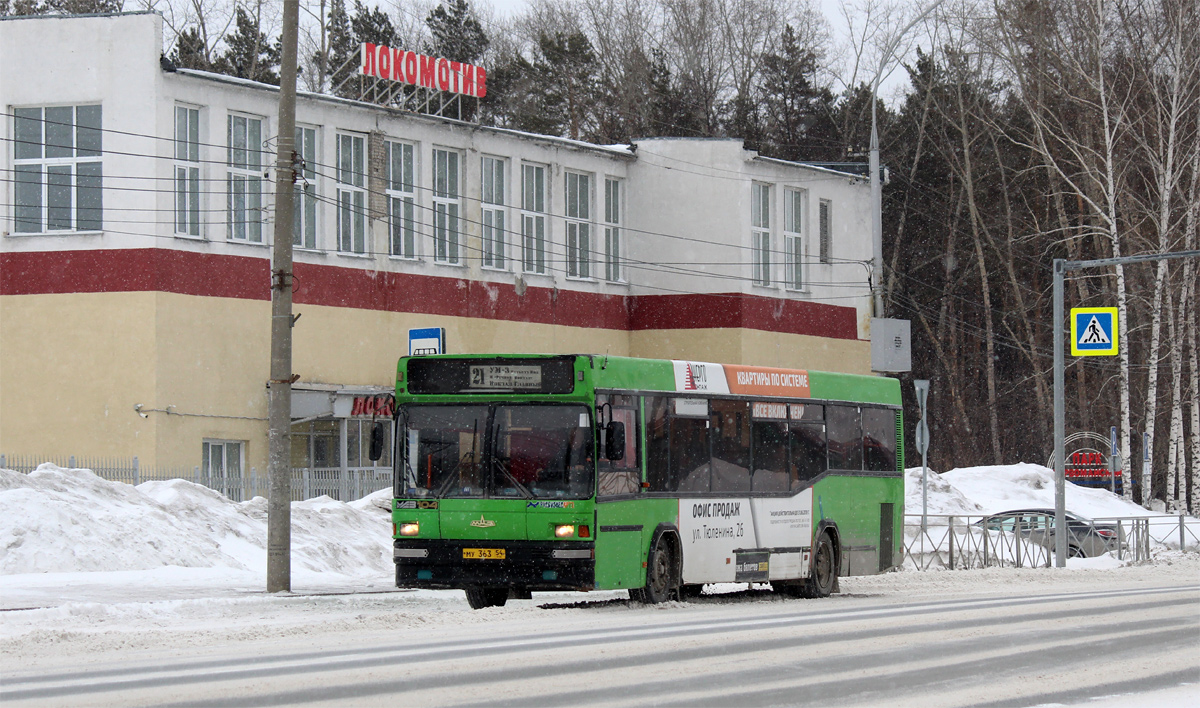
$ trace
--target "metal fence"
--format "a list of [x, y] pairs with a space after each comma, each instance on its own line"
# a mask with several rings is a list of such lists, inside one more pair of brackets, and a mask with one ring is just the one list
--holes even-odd
[[[102, 479], [136, 485], [146, 481], [184, 479], [208, 487], [235, 501], [244, 501], [257, 496], [268, 496], [268, 481], [266, 473], [260, 475], [253, 466], [249, 471], [216, 475], [206, 473], [198, 466], [190, 468], [148, 467], [140, 465], [138, 458], [111, 458], [66, 456], [0, 455], [0, 468], [29, 473], [43, 463], [49, 462], [61, 467], [88, 469]], [[391, 472], [388, 468], [363, 467], [357, 468], [293, 468], [291, 472], [292, 501], [299, 501], [325, 495], [340, 501], [356, 500], [391, 485]]]
[[[929, 515], [923, 529], [921, 515], [905, 515], [904, 550], [905, 565], [916, 570], [981, 568], [994, 566], [1015, 567], [1050, 567], [1054, 561], [1054, 519], [1052, 515], [1029, 514], [1012, 518], [1010, 523], [998, 523], [995, 517], [963, 515]], [[1110, 553], [1120, 560], [1141, 561], [1150, 559], [1152, 548], [1200, 551], [1200, 520], [1184, 515], [1176, 517], [1104, 517], [1068, 524], [1068, 544], [1073, 554], [1089, 557]]]

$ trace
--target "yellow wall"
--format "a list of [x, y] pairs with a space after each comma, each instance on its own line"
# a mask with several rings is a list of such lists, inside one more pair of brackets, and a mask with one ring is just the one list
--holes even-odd
[[[143, 468], [166, 467], [187, 471], [199, 465], [203, 439], [246, 440], [246, 466], [266, 470], [267, 382], [269, 375], [269, 302], [160, 293], [91, 294], [6, 296], [0, 299], [0, 452], [16, 455], [138, 456]], [[624, 331], [300, 305], [294, 335], [293, 369], [304, 383], [391, 387], [397, 358], [406, 352], [408, 328], [445, 326], [448, 352], [594, 353], [870, 373], [870, 342], [731, 329]], [[149, 414], [144, 419], [133, 410], [139, 402]]]
[[836, 339], [742, 329], [637, 330], [631, 333], [630, 355], [634, 357], [679, 359], [840, 372], [870, 375], [870, 341]]
[[0, 451], [13, 454], [138, 456], [143, 464], [152, 464], [157, 418], [142, 419], [132, 408], [136, 402], [153, 408], [157, 375], [155, 328], [155, 295], [151, 293], [21, 295], [0, 297]]

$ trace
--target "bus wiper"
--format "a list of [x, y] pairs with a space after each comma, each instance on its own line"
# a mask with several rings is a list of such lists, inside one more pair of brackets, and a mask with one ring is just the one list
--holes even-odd
[[519, 482], [509, 470], [503, 459], [497, 456], [493, 456], [493, 469], [499, 469], [507, 481], [511, 483], [514, 488], [519, 492], [522, 498], [531, 498], [533, 495], [523, 484]]
[[473, 458], [475, 452], [471, 451], [466, 451], [458, 460], [454, 467], [447, 473], [445, 478], [438, 488], [435, 493], [435, 498], [443, 498], [446, 493], [453, 487], [453, 483], [459, 478], [458, 473], [467, 463], [467, 458]]

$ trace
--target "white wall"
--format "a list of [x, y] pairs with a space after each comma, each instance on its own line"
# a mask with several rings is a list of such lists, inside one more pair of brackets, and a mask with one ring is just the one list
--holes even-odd
[[[415, 273], [513, 283], [521, 273], [519, 224], [520, 166], [524, 160], [549, 165], [548, 276], [524, 276], [529, 285], [615, 293], [649, 294], [735, 292], [857, 307], [861, 324], [870, 316], [866, 264], [871, 258], [869, 186], [864, 179], [801, 164], [761, 159], [737, 140], [651, 139], [638, 141], [636, 152], [471, 125], [321, 96], [300, 94], [296, 122], [318, 128], [318, 251], [298, 251], [297, 261], [366, 269]], [[153, 13], [110, 17], [22, 19], [0, 22], [0, 106], [99, 103], [103, 104], [105, 230], [103, 234], [3, 238], [0, 250], [163, 247], [268, 258], [273, 225], [264, 223], [262, 245], [228, 241], [225, 211], [226, 116], [233, 110], [263, 117], [267, 144], [273, 145], [278, 96], [276, 88], [197, 72], [166, 72], [159, 67], [162, 19]], [[365, 134], [375, 131], [417, 144], [420, 259], [413, 261], [388, 257], [386, 230], [379, 224], [369, 257], [337, 253], [334, 205], [335, 136], [339, 130]], [[173, 125], [175, 104], [200, 107], [204, 227], [200, 241], [173, 236]], [[464, 266], [432, 262], [431, 214], [432, 146], [461, 150], [465, 172], [463, 210], [467, 235]], [[480, 268], [481, 244], [481, 155], [508, 158], [509, 270], [503, 273]], [[565, 174], [569, 169], [592, 175], [593, 273], [601, 276], [585, 282], [565, 276]], [[807, 191], [808, 287], [797, 293], [780, 285], [784, 247], [782, 231], [784, 187], [798, 187]], [[623, 250], [632, 261], [624, 271], [628, 284], [603, 283], [603, 177], [624, 179]], [[773, 283], [766, 288], [753, 283], [749, 197], [754, 180], [772, 185]], [[832, 264], [818, 263], [818, 200], [829, 199], [833, 206]], [[12, 184], [0, 212], [4, 230], [12, 226]], [[11, 166], [11, 142], [0, 140], [0, 165]], [[275, 187], [266, 181], [264, 204], [269, 215]], [[273, 160], [265, 160], [264, 173], [273, 178]], [[3, 129], [11, 136], [12, 120]]]

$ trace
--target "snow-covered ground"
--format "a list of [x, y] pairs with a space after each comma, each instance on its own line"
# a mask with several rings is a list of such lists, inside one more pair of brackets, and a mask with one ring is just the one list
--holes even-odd
[[[44, 465], [30, 475], [0, 469], [0, 663], [30, 667], [45, 661], [88, 661], [115, 651], [154, 652], [162, 646], [210, 646], [235, 641], [335, 635], [420, 625], [439, 632], [468, 632], [473, 624], [502, 622], [528, 629], [549, 622], [540, 606], [583, 603], [619, 612], [647, 610], [626, 608], [624, 591], [539, 594], [531, 601], [514, 601], [495, 611], [472, 612], [459, 591], [401, 591], [394, 588], [390, 548], [389, 489], [348, 504], [323, 497], [292, 504], [292, 594], [265, 594], [266, 503], [261, 497], [240, 504], [188, 481], [147, 482], [136, 487], [102, 480], [90, 472]], [[1158, 544], [1151, 564], [1134, 565], [1109, 557], [1070, 560], [1067, 569], [993, 568], [962, 572], [903, 572], [841, 580], [841, 591], [851, 596], [899, 598], [989, 594], [1002, 585], [1040, 592], [1194, 583], [1200, 579], [1200, 553], [1186, 553]], [[1052, 472], [1035, 464], [961, 469], [930, 477], [929, 514], [979, 515], [1008, 509], [1053, 506]], [[1067, 507], [1074, 512], [1094, 518], [1148, 516], [1152, 513], [1106, 493], [1068, 485]], [[783, 602], [771, 594], [740, 585], [710, 588], [700, 605], [750, 597], [753, 602]], [[1194, 687], [1138, 696], [1137, 705], [1184, 706], [1197, 696]], [[906, 474], [907, 513], [921, 511], [920, 468]], [[1130, 705], [1126, 696], [1094, 705]]]
[[[238, 598], [260, 591], [264, 584], [266, 559], [266, 501], [260, 497], [238, 504], [203, 486], [184, 480], [146, 482], [137, 486], [105, 481], [88, 471], [45, 464], [29, 475], [0, 469], [0, 609], [55, 606], [70, 603], [184, 600], [202, 597]], [[347, 504], [323, 497], [292, 504], [292, 569], [294, 593], [376, 592], [393, 590], [390, 545], [390, 489]], [[980, 515], [1010, 509], [1054, 506], [1053, 471], [1037, 465], [1020, 464], [1007, 466], [974, 467], [929, 474], [928, 508], [931, 515]], [[1157, 515], [1107, 492], [1067, 484], [1067, 509], [1088, 517], [1156, 517], [1168, 529], [1178, 528], [1178, 518]], [[921, 468], [912, 468], [906, 474], [906, 509], [910, 523], [921, 508]], [[1113, 558], [1071, 559], [1070, 567], [1115, 567], [1123, 564]], [[1200, 547], [1200, 526], [1188, 525], [1187, 548]], [[1178, 548], [1178, 532], [1154, 533], [1168, 542], [1157, 549]]]

